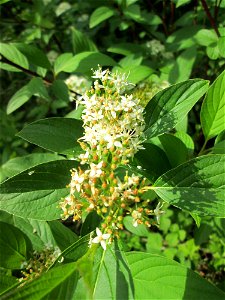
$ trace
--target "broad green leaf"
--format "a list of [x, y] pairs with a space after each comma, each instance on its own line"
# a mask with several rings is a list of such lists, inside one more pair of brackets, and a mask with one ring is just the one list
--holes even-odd
[[0, 222], [0, 254], [1, 252], [0, 261], [0, 266], [7, 269], [20, 269], [22, 265], [23, 262], [26, 261], [27, 255], [28, 255], [28, 251], [31, 250], [31, 246], [30, 242], [26, 236], [24, 235], [22, 231], [15, 227], [10, 224], [4, 223], [5, 222]]
[[25, 55], [29, 62], [35, 65], [49, 70], [51, 69], [51, 65], [46, 55], [39, 49], [32, 45], [30, 45], [22, 43], [13, 43], [12, 45], [16, 47], [21, 53]]
[[202, 29], [197, 32], [197, 33], [194, 37], [198, 44], [205, 46], [208, 46], [213, 44], [217, 42], [218, 38], [218, 37], [214, 30]]
[[48, 221], [48, 225], [56, 242], [58, 246], [62, 251], [64, 250], [72, 244], [77, 241], [78, 237], [77, 236], [74, 232], [57, 220], [49, 222]]
[[10, 276], [1, 269], [0, 270], [0, 279], [1, 277], [0, 286], [0, 296], [8, 290], [13, 287], [16, 287], [19, 283], [16, 277]]
[[0, 5], [8, 2], [12, 0], [0, 0]]
[[78, 277], [78, 273], [76, 269], [76, 263], [69, 263], [71, 264], [66, 264], [53, 269], [44, 274], [37, 279], [33, 281], [27, 283], [23, 286], [10, 292], [4, 296], [4, 299], [17, 300], [29, 300], [52, 299], [56, 300], [67, 299], [72, 299], [72, 297], [76, 288]]
[[164, 257], [147, 253], [130, 252], [126, 254], [128, 262], [134, 282], [135, 292], [135, 299], [159, 299], [163, 300], [168, 299], [200, 299], [209, 300], [213, 299], [216, 300], [223, 299], [225, 295], [223, 292], [213, 285], [188, 268], [174, 261]]
[[29, 218], [39, 220], [52, 220], [59, 219], [63, 211], [57, 207], [61, 199], [67, 196], [69, 192], [67, 188], [61, 188], [63, 189], [51, 190], [45, 190], [41, 191], [41, 190], [29, 192], [25, 192], [17, 193], [0, 194], [0, 209], [1, 209], [17, 216], [24, 218]]
[[193, 141], [191, 137], [191, 136], [186, 133], [182, 131], [179, 131], [175, 133], [175, 137], [179, 138], [184, 144], [188, 150], [188, 155], [191, 156], [193, 155], [194, 149], [195, 146]]
[[212, 150], [214, 154], [225, 154], [225, 140], [224, 140], [222, 141], [221, 141], [215, 144]]
[[116, 241], [113, 245], [107, 247], [105, 252], [100, 246], [95, 255], [93, 267], [93, 299], [105, 299], [107, 296], [107, 299], [134, 299], [134, 294], [133, 281], [129, 270], [127, 264], [125, 255], [119, 249]]
[[196, 48], [194, 47], [190, 47], [181, 53], [176, 60], [176, 61], [169, 75], [169, 82], [171, 83], [175, 83], [183, 81], [189, 79], [189, 78], [191, 74], [192, 70], [197, 54]]
[[0, 69], [6, 70], [12, 72], [23, 72], [21, 70], [17, 69], [17, 68], [10, 65], [6, 63], [4, 63], [0, 61]]
[[100, 6], [102, 7], [99, 7], [91, 14], [89, 23], [89, 27], [92, 28], [98, 25], [104, 21], [108, 19], [114, 15], [115, 14], [115, 10], [113, 8], [105, 6]]
[[15, 111], [30, 99], [32, 95], [34, 95], [44, 99], [48, 100], [49, 98], [46, 87], [45, 86], [42, 79], [38, 77], [34, 77], [28, 84], [23, 87], [13, 95], [9, 102], [7, 106], [7, 114], [9, 114]]
[[24, 218], [30, 218], [40, 220], [51, 220], [58, 219], [63, 211], [58, 206], [59, 201], [66, 196], [69, 192], [68, 188], [65, 188], [71, 180], [70, 170], [75, 167], [77, 167], [77, 162], [73, 160], [60, 160], [46, 163], [36, 166], [4, 181], [0, 186], [0, 209]]
[[85, 255], [90, 248], [89, 246], [89, 242], [91, 237], [89, 233], [88, 235], [84, 236], [76, 241], [65, 249], [64, 250], [58, 258], [58, 260], [51, 266], [53, 267], [60, 264], [59, 262], [62, 257], [64, 260], [64, 262], [75, 262], [77, 261]]
[[67, 62], [61, 69], [61, 71], [67, 72], [71, 72], [90, 73], [91, 68], [95, 68], [94, 69], [98, 67], [98, 65], [105, 66], [112, 66], [116, 65], [116, 62], [110, 57], [106, 55], [99, 52], [93, 52], [88, 51], [77, 54], [73, 57], [67, 61]]
[[129, 55], [124, 58], [123, 58], [119, 61], [119, 65], [123, 68], [130, 68], [134, 66], [137, 67], [135, 66], [140, 66], [141, 62], [142, 63], [143, 58], [144, 57], [138, 54], [131, 54]]
[[191, 80], [185, 81], [184, 82], [173, 85], [157, 93], [151, 100], [147, 105], [145, 109], [146, 128], [145, 135], [149, 138], [154, 137], [166, 132], [173, 128], [191, 109], [196, 102], [203, 96], [206, 91], [208, 87], [208, 81], [203, 80], [199, 79], [195, 79]]
[[36, 121], [28, 125], [21, 130], [17, 135], [28, 141], [46, 149], [52, 151], [60, 153], [75, 155], [77, 151], [80, 152], [80, 147], [77, 141], [83, 134], [82, 122], [78, 120], [74, 119], [66, 118], [50, 118]]
[[121, 43], [117, 44], [108, 48], [107, 51], [110, 52], [127, 56], [133, 54], [135, 55], [144, 53], [144, 49], [139, 45], [131, 43]]
[[171, 166], [174, 167], [175, 167], [182, 163], [186, 161], [188, 157], [188, 150], [185, 145], [180, 139], [175, 136], [171, 134], [164, 134], [158, 137], [161, 143], [169, 161]]
[[56, 160], [58, 161], [53, 161], [37, 165], [18, 174], [6, 180], [0, 184], [0, 193], [6, 194], [13, 193], [21, 193], [42, 190], [40, 191], [56, 189], [61, 189], [65, 187], [70, 181], [70, 170], [78, 165], [78, 162], [73, 160]]
[[13, 112], [23, 105], [25, 103], [30, 99], [33, 93], [32, 92], [30, 89], [29, 83], [15, 93], [9, 101], [8, 105], [7, 106], [7, 114], [9, 114]]
[[78, 30], [73, 27], [71, 29], [72, 36], [72, 40], [73, 50], [75, 54], [80, 53], [86, 51], [97, 51], [97, 48], [93, 41], [85, 34]]
[[0, 43], [0, 54], [10, 61], [18, 65], [19, 66], [24, 68], [27, 69], [29, 68], [29, 64], [27, 59], [16, 47], [11, 44]]
[[10, 177], [15, 175], [25, 170], [35, 166], [42, 163], [57, 160], [63, 159], [63, 157], [56, 154], [46, 153], [33, 153], [25, 156], [19, 157], [17, 157], [9, 160], [3, 165], [2, 166], [2, 170], [4, 177]]
[[223, 71], [210, 87], [203, 102], [200, 115], [204, 135], [206, 140], [210, 139], [210, 138], [214, 137], [224, 130], [225, 130], [225, 71]]
[[161, 175], [167, 171], [171, 168], [171, 166], [167, 157], [165, 153], [162, 149], [155, 145], [150, 143], [144, 143], [143, 145], [145, 149], [141, 150], [139, 150], [135, 156], [137, 163], [142, 169], [146, 177], [153, 182]]
[[66, 67], [68, 62], [73, 56], [73, 54], [71, 53], [64, 53], [60, 55], [59, 55], [55, 61], [54, 66], [54, 71], [55, 75], [56, 75], [62, 71], [63, 71], [64, 67]]
[[173, 0], [174, 3], [175, 1], [176, 7], [177, 8], [190, 2], [190, 0]]
[[218, 44], [216, 43], [213, 44], [207, 47], [206, 52], [209, 58], [213, 60], [215, 60], [220, 56]]
[[204, 156], [193, 159], [167, 172], [157, 179], [152, 188], [163, 200], [184, 210], [189, 211], [200, 216], [206, 216], [225, 217], [225, 204], [224, 200], [225, 188], [225, 155], [207, 155], [209, 156]]
[[89, 233], [96, 229], [96, 227], [98, 227], [101, 220], [101, 217], [95, 212], [97, 211], [92, 211], [94, 212], [90, 212], [85, 219], [85, 220], [82, 225], [81, 232], [81, 236], [87, 235]]
[[51, 86], [51, 88], [56, 98], [65, 102], [68, 103], [70, 99], [69, 97], [69, 93], [68, 88], [66, 84], [63, 80], [58, 80], [60, 79], [56, 80], [55, 80]]
[[133, 218], [130, 216], [126, 216], [123, 221], [123, 223], [126, 229], [132, 233], [138, 236], [146, 236], [144, 237], [148, 236], [149, 233], [145, 225], [144, 224], [140, 224], [136, 227], [134, 227], [133, 222]]

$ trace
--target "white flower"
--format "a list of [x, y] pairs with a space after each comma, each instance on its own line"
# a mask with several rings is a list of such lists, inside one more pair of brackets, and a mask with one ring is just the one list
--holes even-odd
[[91, 240], [91, 244], [94, 243], [96, 244], [100, 243], [102, 248], [105, 250], [106, 250], [106, 245], [107, 245], [106, 241], [110, 238], [110, 234], [102, 234], [102, 233], [98, 227], [97, 226], [96, 231], [97, 236]]
[[157, 223], [160, 224], [160, 219], [161, 215], [165, 213], [165, 211], [162, 211], [161, 208], [163, 207], [163, 203], [160, 203], [160, 201], [157, 205], [156, 209], [154, 209], [154, 213], [156, 217]]

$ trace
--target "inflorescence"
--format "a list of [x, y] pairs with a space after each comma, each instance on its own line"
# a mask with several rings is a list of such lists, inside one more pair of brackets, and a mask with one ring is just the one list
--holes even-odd
[[[69, 185], [70, 194], [59, 204], [63, 211], [62, 218], [66, 220], [69, 216], [73, 216], [74, 221], [82, 219], [85, 213], [95, 211], [102, 218], [101, 229], [97, 228], [96, 231], [97, 236], [89, 243], [100, 243], [104, 250], [107, 244], [112, 242], [114, 237], [119, 237], [119, 230], [123, 230], [123, 220], [125, 216], [131, 215], [133, 219], [133, 226], [144, 224], [149, 227], [159, 221], [159, 218], [162, 213], [160, 203], [156, 209], [150, 209], [150, 200], [142, 200], [143, 194], [150, 188], [147, 179], [133, 174], [128, 176], [128, 171], [122, 175], [117, 173], [117, 167], [126, 166], [138, 150], [143, 148], [142, 144], [144, 140], [144, 136], [143, 132], [145, 127], [143, 112], [144, 108], [139, 103], [139, 99], [134, 98], [132, 94], [125, 94], [133, 85], [128, 82], [126, 77], [117, 73], [112, 73], [108, 70], [103, 70], [100, 68], [94, 72], [95, 81], [93, 87], [78, 101], [84, 108], [82, 115], [84, 134], [79, 140], [80, 145], [84, 152], [78, 158], [80, 162], [80, 166], [76, 169], [71, 169], [71, 181]], [[150, 218], [150, 216], [155, 216], [155, 218]]]

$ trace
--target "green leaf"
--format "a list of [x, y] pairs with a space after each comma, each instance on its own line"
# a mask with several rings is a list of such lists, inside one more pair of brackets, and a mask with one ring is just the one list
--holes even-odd
[[104, 21], [108, 19], [114, 15], [115, 13], [114, 9], [110, 7], [102, 6], [100, 7], [99, 7], [91, 14], [89, 23], [89, 27], [92, 28], [98, 25]]
[[78, 165], [78, 162], [71, 160], [56, 160], [58, 161], [53, 161], [37, 165], [14, 176], [8, 179], [0, 184], [0, 193], [6, 194], [13, 193], [21, 193], [40, 190], [44, 191], [45, 190], [59, 189], [63, 188], [67, 185], [70, 180], [70, 170]]
[[134, 252], [125, 254], [133, 277], [135, 290], [135, 299], [162, 299], [160, 300], [169, 299], [200, 299], [209, 300], [213, 299], [216, 300], [223, 299], [225, 295], [223, 292], [191, 270], [180, 264], [174, 261], [161, 256], [145, 253], [137, 253]]
[[8, 2], [12, 0], [0, 0], [0, 5]]
[[148, 236], [149, 233], [145, 225], [144, 224], [140, 224], [136, 227], [134, 227], [133, 222], [133, 218], [130, 216], [126, 216], [123, 221], [125, 228], [132, 233], [138, 236], [146, 236], [144, 237]]
[[72, 40], [73, 50], [76, 54], [79, 53], [86, 51], [96, 51], [98, 50], [96, 46], [92, 40], [85, 34], [78, 30], [73, 27], [71, 29], [72, 36]]
[[127, 56], [132, 54], [136, 55], [144, 53], [144, 50], [140, 45], [131, 43], [118, 43], [120, 44], [115, 44], [115, 45], [108, 48], [107, 51], [110, 52]]
[[16, 277], [10, 276], [1, 269], [0, 272], [1, 281], [0, 284], [0, 295], [4, 293], [8, 290], [13, 287], [15, 287], [20, 284], [19, 283]]
[[126, 260], [126, 256], [120, 251], [118, 246], [116, 242], [107, 248], [105, 252], [100, 246], [95, 255], [94, 263], [93, 278], [93, 299], [105, 299], [107, 295], [107, 299], [134, 299], [133, 281], [129, 270], [127, 264]]
[[67, 118], [49, 118], [47, 119], [39, 120], [32, 123], [23, 128], [17, 135], [26, 140], [48, 150], [60, 153], [69, 154], [75, 155], [77, 151], [80, 152], [80, 146], [77, 141], [83, 134], [82, 122], [79, 120]]
[[146, 129], [145, 134], [147, 138], [157, 136], [168, 131], [174, 127], [191, 109], [196, 102], [203, 96], [206, 91], [208, 87], [208, 81], [203, 80], [199, 79], [195, 79], [191, 80], [185, 81], [184, 82], [173, 85], [157, 93], [151, 100], [147, 105], [145, 109]]
[[182, 163], [186, 161], [188, 156], [188, 150], [185, 145], [180, 139], [175, 136], [171, 134], [164, 134], [160, 136], [159, 137], [160, 141], [167, 156], [171, 166], [174, 167], [175, 167]]
[[90, 73], [91, 68], [95, 68], [94, 69], [98, 67], [98, 65], [105, 66], [112, 66], [116, 65], [116, 62], [110, 57], [106, 55], [99, 52], [93, 52], [87, 51], [89, 52], [83, 52], [76, 55], [67, 61], [67, 62], [61, 69], [61, 71], [68, 72], [70, 72]]
[[35, 166], [42, 163], [56, 160], [63, 159], [63, 157], [55, 154], [47, 153], [33, 153], [25, 156], [19, 157], [17, 157], [9, 160], [3, 165], [2, 166], [2, 170], [5, 177], [10, 177], [15, 175], [25, 170]]
[[197, 42], [199, 45], [208, 46], [213, 44], [217, 42], [218, 38], [218, 37], [214, 30], [202, 29], [197, 32], [197, 33], [194, 37]]
[[16, 47], [11, 44], [0, 43], [0, 54], [10, 61], [26, 69], [30, 68], [29, 67], [29, 63], [27, 59]]
[[62, 212], [58, 205], [59, 201], [66, 196], [69, 192], [68, 188], [65, 188], [71, 179], [70, 170], [75, 167], [77, 167], [77, 162], [73, 160], [61, 160], [46, 163], [36, 166], [4, 181], [0, 186], [0, 209], [4, 210], [10, 213], [26, 218], [31, 218], [39, 220], [53, 220], [59, 218]]
[[55, 76], [62, 71], [63, 71], [64, 67], [66, 67], [68, 62], [73, 56], [73, 54], [71, 53], [64, 53], [60, 55], [59, 55], [55, 61], [54, 66], [54, 70]]
[[69, 93], [68, 88], [66, 84], [63, 80], [55, 80], [51, 86], [51, 88], [56, 98], [65, 102], [68, 103], [70, 99], [69, 97]]
[[31, 246], [30, 242], [26, 236], [24, 235], [22, 231], [10, 224], [4, 223], [5, 222], [0, 222], [0, 254], [1, 252], [0, 263], [1, 267], [9, 269], [20, 269], [22, 265], [23, 262], [26, 261], [27, 256], [28, 252], [31, 248]]
[[218, 46], [219, 52], [222, 57], [225, 58], [225, 36], [221, 37], [219, 37]]
[[46, 87], [45, 86], [42, 79], [38, 77], [36, 77], [31, 80], [28, 84], [23, 87], [13, 95], [9, 102], [7, 106], [7, 114], [9, 114], [13, 112], [19, 108], [30, 99], [32, 95], [34, 95], [48, 100], [49, 98]]
[[69, 263], [71, 264], [66, 264], [53, 269], [44, 274], [36, 280], [27, 283], [23, 286], [10, 292], [4, 296], [4, 299], [17, 300], [29, 300], [52, 299], [58, 300], [65, 299], [71, 299], [75, 291], [77, 283], [78, 277], [78, 273], [76, 269], [76, 263]]
[[219, 52], [219, 48], [217, 43], [215, 43], [207, 47], [206, 52], [209, 58], [213, 60], [215, 60], [219, 57], [220, 53]]
[[167, 171], [171, 168], [171, 166], [165, 153], [162, 149], [155, 145], [150, 143], [144, 143], [143, 145], [145, 149], [141, 150], [139, 150], [135, 156], [138, 165], [140, 165], [145, 173], [144, 173], [147, 178], [153, 182], [161, 175]]
[[76, 234], [71, 230], [67, 227], [57, 220], [49, 222], [48, 221], [48, 225], [51, 230], [51, 231], [56, 242], [58, 247], [63, 251], [64, 250], [72, 244], [76, 242], [78, 238]]
[[180, 54], [176, 60], [176, 61], [169, 75], [169, 82], [174, 83], [183, 81], [189, 79], [189, 78], [191, 74], [194, 63], [196, 58], [197, 52], [195, 46], [187, 49]]
[[49, 70], [51, 69], [51, 65], [49, 61], [47, 56], [39, 49], [32, 45], [30, 45], [22, 43], [13, 43], [12, 45], [16, 47], [21, 53], [25, 55], [29, 62], [35, 65]]
[[207, 155], [209, 156], [204, 156], [193, 159], [171, 170], [159, 177], [152, 188], [163, 200], [184, 210], [189, 211], [200, 216], [206, 216], [225, 217], [225, 204], [224, 200], [225, 186], [225, 155]]
[[223, 71], [210, 87], [203, 102], [200, 115], [203, 132], [207, 141], [210, 138], [214, 137], [224, 130], [225, 130], [224, 112], [225, 106], [225, 71]]
[[192, 156], [194, 151], [194, 147], [195, 147], [194, 143], [191, 137], [191, 136], [186, 133], [182, 131], [179, 131], [175, 133], [175, 137], [176, 137], [182, 141], [186, 147], [187, 147], [189, 156]]

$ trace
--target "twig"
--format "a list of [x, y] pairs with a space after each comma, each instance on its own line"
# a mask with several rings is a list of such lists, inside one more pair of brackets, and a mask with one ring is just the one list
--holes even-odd
[[205, 0], [201, 0], [202, 5], [209, 20], [212, 27], [216, 33], [219, 38], [220, 36], [220, 34], [217, 27], [214, 19], [211, 14], [207, 4]]
[[[5, 61], [0, 60], [0, 62], [5, 62], [10, 65], [16, 68], [33, 77], [38, 77], [42, 79], [47, 85], [49, 85], [53, 84], [53, 81], [43, 77], [37, 73], [35, 72], [18, 65], [18, 64], [15, 63], [9, 60], [2, 55], [1, 56], [4, 60]], [[80, 96], [82, 95], [70, 89], [68, 89], [70, 92], [78, 96]]]

